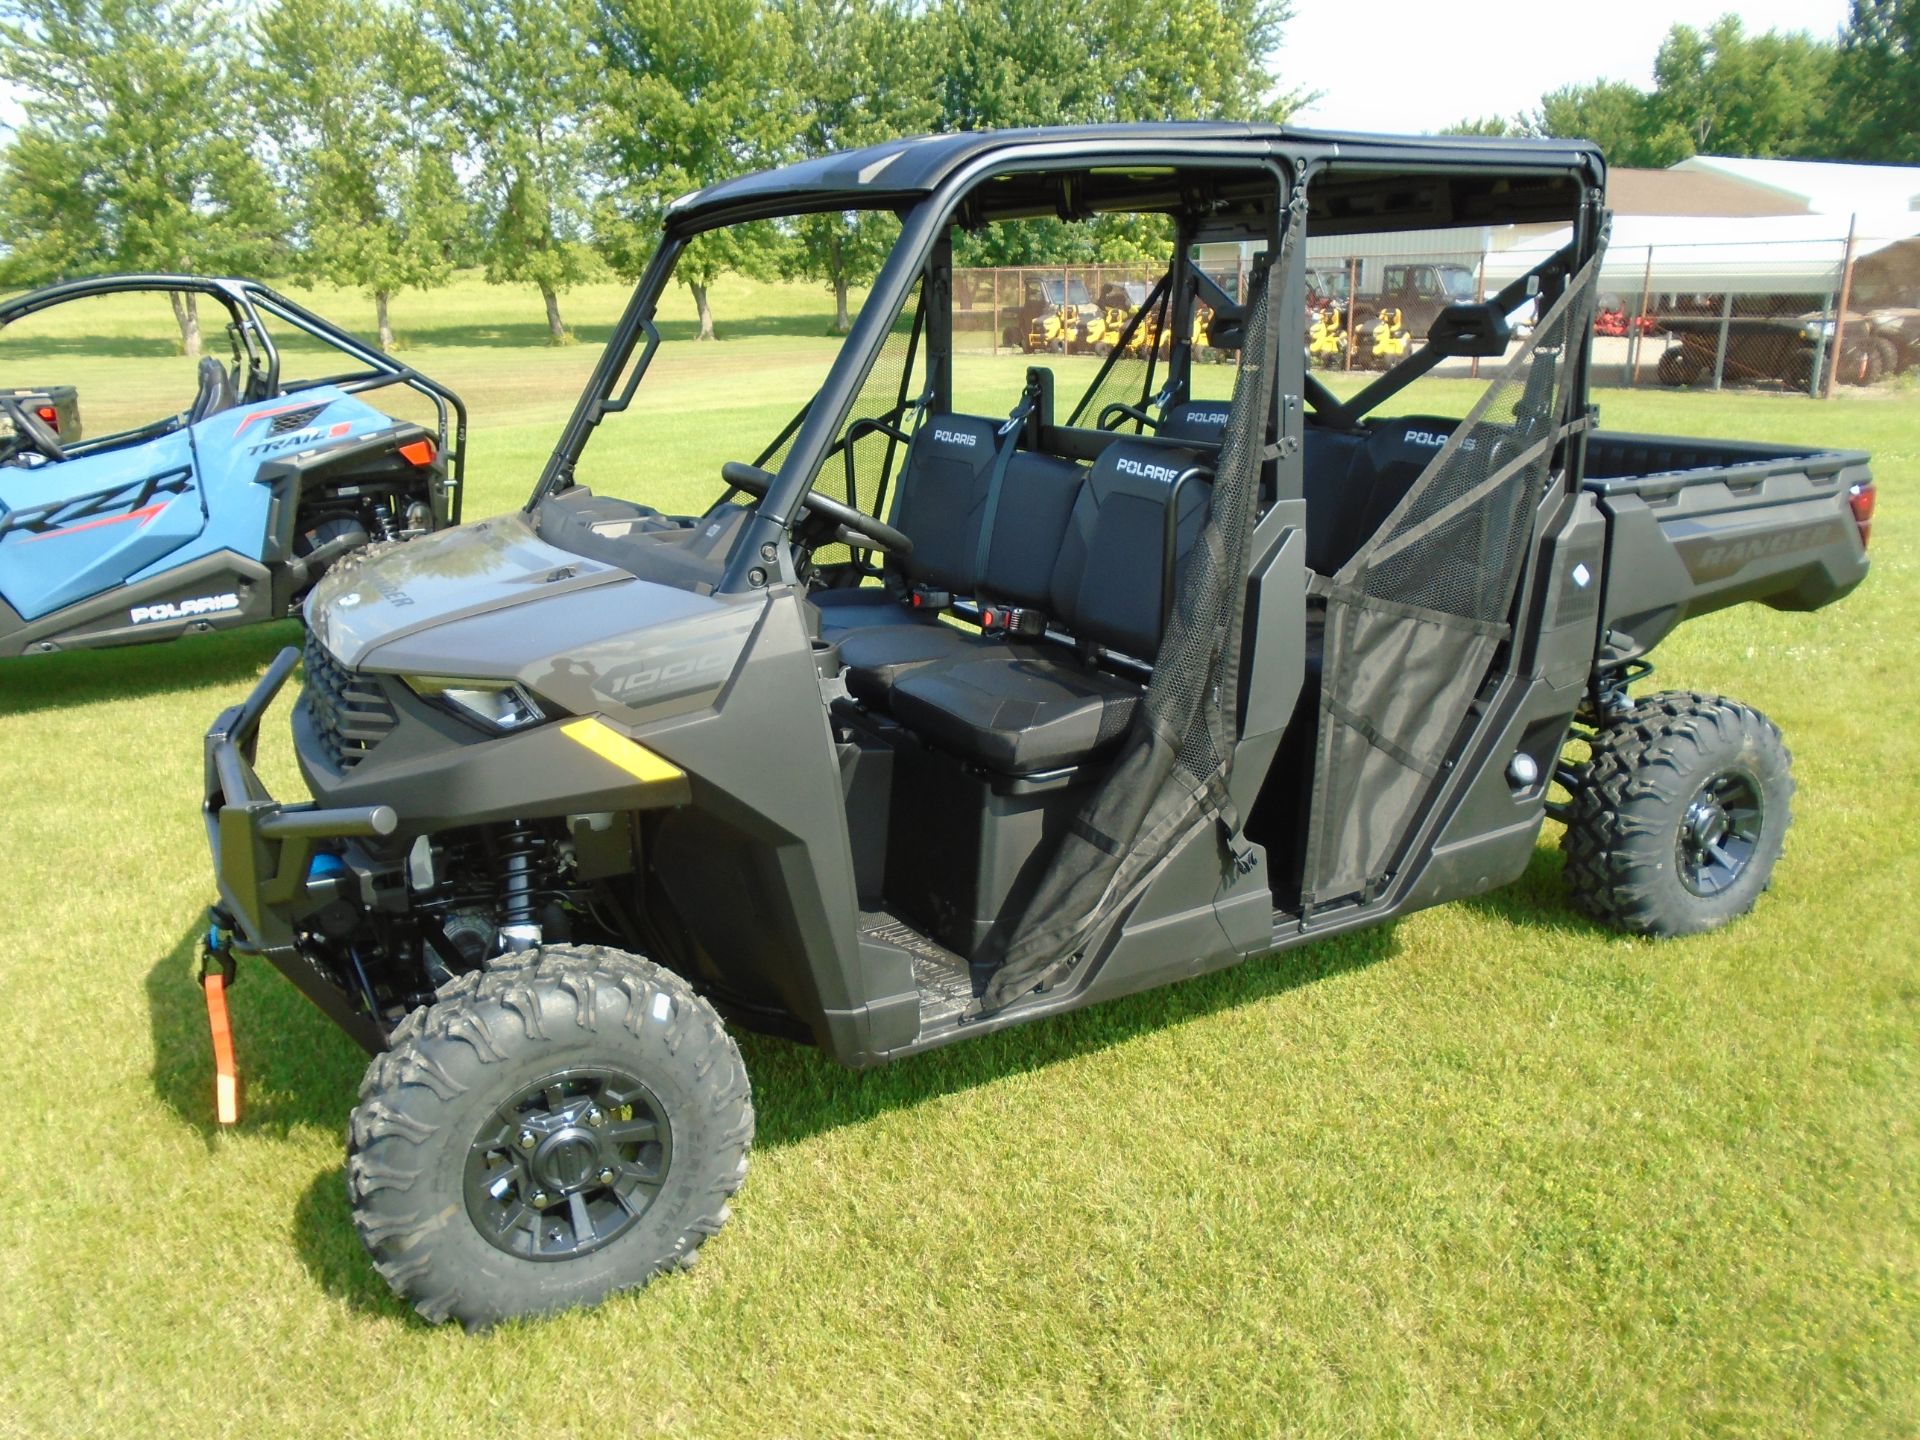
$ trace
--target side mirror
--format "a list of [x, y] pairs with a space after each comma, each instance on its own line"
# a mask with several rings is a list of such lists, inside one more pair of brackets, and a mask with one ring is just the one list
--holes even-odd
[[1428, 346], [1442, 356], [1461, 358], [1497, 358], [1504, 354], [1512, 338], [1511, 328], [1505, 315], [1491, 302], [1454, 303], [1441, 310], [1430, 325], [1427, 340]]

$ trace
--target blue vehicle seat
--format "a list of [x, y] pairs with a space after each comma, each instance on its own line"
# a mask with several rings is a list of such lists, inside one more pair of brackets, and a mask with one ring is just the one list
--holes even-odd
[[187, 415], [187, 424], [192, 425], [238, 405], [238, 397], [227, 368], [214, 356], [202, 356], [198, 366], [198, 390]]

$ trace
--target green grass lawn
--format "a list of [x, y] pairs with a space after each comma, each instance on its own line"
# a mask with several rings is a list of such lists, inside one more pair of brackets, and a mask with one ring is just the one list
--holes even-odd
[[[857, 1075], [785, 1043], [744, 1037], [761, 1132], [735, 1218], [693, 1272], [591, 1311], [475, 1337], [426, 1327], [391, 1299], [359, 1251], [342, 1189], [342, 1129], [364, 1058], [267, 967], [249, 966], [233, 996], [247, 1114], [232, 1133], [217, 1132], [193, 949], [210, 888], [198, 804], [202, 731], [297, 633], [291, 624], [162, 647], [14, 662], [0, 670], [1, 1090], [10, 1102], [0, 1269], [0, 1434], [429, 1436], [1226, 1434], [1910, 1436], [1920, 1431], [1920, 952], [1909, 906], [1920, 879], [1920, 784], [1907, 735], [1920, 701], [1913, 642], [1920, 611], [1920, 406], [1911, 395], [1809, 400], [1635, 392], [1600, 395], [1609, 426], [1870, 448], [1882, 488], [1871, 580], [1842, 606], [1810, 616], [1747, 607], [1691, 624], [1658, 653], [1661, 685], [1725, 691], [1770, 713], [1796, 755], [1797, 820], [1773, 889], [1750, 919], [1716, 935], [1662, 944], [1615, 937], [1579, 919], [1563, 901], [1552, 825], [1525, 877], [1504, 891], [1176, 987]], [[410, 359], [467, 394], [474, 411], [472, 517], [522, 500], [595, 350], [539, 346], [538, 296], [469, 284], [398, 307]], [[696, 347], [677, 311], [633, 453], [661, 473], [744, 453], [797, 404], [826, 351], [824, 294], [740, 286], [715, 297], [720, 319], [764, 334]], [[126, 388], [128, 345], [47, 345], [24, 356], [36, 379], [80, 384], [83, 412]], [[1005, 410], [1025, 360], [963, 360], [962, 392]], [[620, 298], [610, 286], [569, 296], [568, 317], [588, 341], [604, 337]], [[295, 788], [280, 709], [269, 722], [262, 768], [284, 793]], [[371, 325], [365, 301], [330, 293], [318, 303], [350, 324]], [[709, 470], [672, 494], [706, 494]]]

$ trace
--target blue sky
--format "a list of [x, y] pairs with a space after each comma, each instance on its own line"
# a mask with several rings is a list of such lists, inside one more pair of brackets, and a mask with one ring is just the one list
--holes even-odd
[[1298, 123], [1326, 128], [1419, 132], [1435, 130], [1456, 120], [1532, 109], [1542, 94], [1567, 83], [1609, 78], [1651, 88], [1653, 58], [1669, 27], [1680, 22], [1703, 28], [1725, 12], [1739, 14], [1751, 31], [1802, 29], [1827, 38], [1847, 20], [1848, 0], [1610, 0], [1597, 4], [1569, 4], [1564, 0], [1295, 0], [1277, 69], [1281, 85], [1323, 91], [1322, 99], [1295, 114]]

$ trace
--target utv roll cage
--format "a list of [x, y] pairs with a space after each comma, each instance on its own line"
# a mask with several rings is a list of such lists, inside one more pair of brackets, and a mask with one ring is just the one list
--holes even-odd
[[[0, 331], [23, 318], [79, 299], [130, 292], [184, 293], [211, 298], [225, 310], [234, 357], [234, 386], [243, 404], [278, 396], [286, 390], [328, 385], [356, 395], [400, 384], [426, 398], [435, 408], [439, 452], [445, 459], [450, 520], [457, 524], [463, 493], [467, 417], [464, 404], [453, 391], [263, 284], [239, 277], [213, 277], [155, 272], [93, 276], [60, 283], [0, 303]], [[282, 384], [280, 351], [261, 318], [263, 312], [358, 362], [357, 369]]]
[[[1261, 125], [1195, 122], [963, 133], [884, 144], [729, 180], [683, 197], [668, 207], [663, 236], [525, 507], [571, 485], [584, 447], [603, 417], [627, 409], [661, 342], [651, 311], [677, 258], [693, 238], [708, 230], [748, 221], [857, 209], [893, 209], [903, 226], [821, 389], [760, 459], [787, 451], [718, 588], [738, 594], [768, 582], [755, 557], [779, 549], [817, 476], [853, 438], [844, 429], [886, 337], [916, 283], [928, 279], [914, 341], [926, 347], [927, 404], [937, 410], [951, 405], [951, 224], [972, 229], [997, 220], [1086, 218], [1106, 210], [1164, 211], [1180, 223], [1170, 271], [1132, 319], [1086, 394], [1096, 396], [1138, 328], [1157, 307], [1176, 335], [1187, 333], [1196, 299], [1210, 305], [1231, 335], [1241, 307], [1188, 259], [1195, 238], [1262, 241], [1278, 255], [1280, 210], [1269, 210], [1264, 229], [1233, 226], [1235, 187], [1218, 178], [1239, 169], [1250, 172], [1242, 195], [1255, 197], [1278, 180], [1284, 195], [1311, 176], [1307, 229], [1320, 236], [1478, 224], [1575, 221], [1571, 246], [1492, 301], [1519, 303], [1551, 273], [1570, 274], [1599, 243], [1606, 164], [1588, 142], [1520, 143], [1485, 137], [1354, 138]], [[1303, 398], [1321, 415], [1347, 425], [1450, 355], [1475, 353], [1467, 336], [1428, 347], [1350, 402], [1342, 403], [1309, 374]], [[1146, 389], [1123, 419], [1147, 429], [1142, 412], [1153, 399], [1181, 392], [1186, 375], [1168, 372], [1155, 392], [1150, 371]], [[1092, 417], [1075, 410], [1068, 425], [1116, 419], [1111, 405]], [[1587, 359], [1581, 353], [1575, 382], [1584, 404]], [[1175, 345], [1168, 366], [1187, 363], [1186, 347]]]

